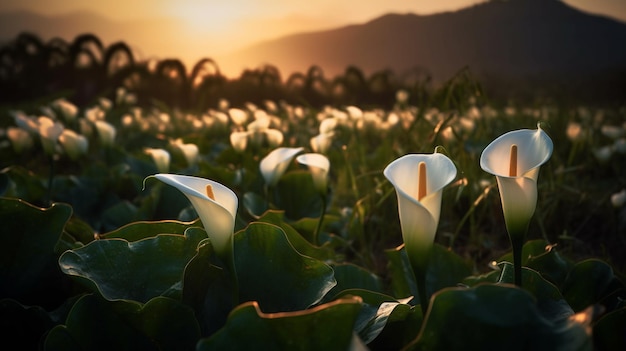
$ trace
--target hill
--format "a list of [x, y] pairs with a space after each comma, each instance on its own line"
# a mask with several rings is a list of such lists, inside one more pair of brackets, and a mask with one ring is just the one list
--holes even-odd
[[347, 26], [331, 30], [295, 34], [257, 44], [218, 59], [226, 69], [249, 67], [270, 63], [285, 73], [302, 72], [312, 65], [319, 65], [328, 77], [340, 74], [349, 65], [354, 65], [369, 73], [389, 68], [399, 74], [418, 67], [426, 68], [436, 81], [446, 80], [466, 66], [479, 77], [496, 82], [587, 80], [597, 76], [611, 76], [613, 72], [623, 72], [626, 63], [626, 24], [615, 20], [582, 12], [556, 0], [511, 0], [507, 1], [491, 1], [457, 11], [424, 16], [413, 14], [388, 14], [363, 24]]

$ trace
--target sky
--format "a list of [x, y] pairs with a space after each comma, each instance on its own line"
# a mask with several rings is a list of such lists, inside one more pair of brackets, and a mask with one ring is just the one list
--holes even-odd
[[[57, 15], [82, 10], [86, 10], [98, 13], [113, 19], [128, 20], [176, 16], [187, 20], [192, 23], [204, 23], [209, 30], [218, 29], [228, 22], [241, 19], [260, 17], [308, 16], [313, 18], [326, 19], [329, 23], [348, 22], [363, 22], [389, 12], [427, 14], [460, 9], [484, 1], [478, 0], [360, 0], [357, 7], [354, 0], [327, 0], [305, 1], [281, 0], [121, 0], [95, 1], [72, 0], [1, 0], [0, 5], [0, 12], [15, 10], [29, 10], [47, 15]], [[570, 5], [589, 12], [606, 15], [626, 22], [626, 0], [562, 0]]]

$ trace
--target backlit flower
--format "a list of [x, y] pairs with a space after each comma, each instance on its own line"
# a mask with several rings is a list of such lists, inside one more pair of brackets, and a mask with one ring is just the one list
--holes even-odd
[[169, 174], [156, 174], [154, 177], [174, 187], [183, 193], [189, 200], [198, 214], [217, 255], [221, 258], [230, 260], [233, 250], [233, 241], [234, 227], [238, 205], [238, 199], [235, 193], [227, 187], [217, 182], [202, 178], [192, 176]]
[[297, 153], [298, 154], [304, 149], [301, 147], [296, 148], [284, 147], [279, 148], [275, 149], [262, 159], [260, 163], [260, 170], [265, 182], [269, 186], [275, 186], [278, 181], [282, 176]]
[[400, 157], [389, 164], [384, 170], [384, 175], [395, 188], [398, 202], [398, 209], [403, 240], [407, 254], [415, 275], [422, 310], [425, 314], [428, 304], [428, 298], [425, 283], [428, 261], [433, 244], [440, 216], [443, 188], [455, 178], [457, 172], [454, 163], [445, 155], [438, 153], [431, 154], [411, 154]]
[[398, 208], [403, 239], [408, 253], [412, 261], [425, 263], [433, 243], [439, 220], [443, 188], [455, 178], [457, 172], [454, 163], [445, 155], [438, 153], [431, 154], [411, 154], [403, 156], [390, 163], [384, 170], [384, 175], [395, 188], [398, 201]]
[[58, 139], [59, 142], [65, 152], [72, 160], [76, 160], [81, 156], [86, 154], [88, 150], [88, 141], [86, 137], [75, 132], [69, 129], [65, 129], [61, 134]]
[[534, 213], [537, 201], [537, 180], [540, 166], [547, 162], [553, 152], [553, 143], [549, 136], [539, 127], [537, 130], [522, 129], [506, 133], [497, 138], [486, 147], [481, 154], [480, 165], [483, 170], [496, 176], [507, 230], [513, 247], [516, 284], [521, 285], [521, 250], [530, 220]]
[[308, 153], [297, 156], [296, 161], [299, 163], [307, 166], [312, 175], [314, 184], [316, 189], [323, 195], [325, 195], [327, 191], [328, 175], [330, 167], [330, 163], [327, 157], [321, 154], [317, 153]]
[[535, 130], [526, 129], [513, 131], [500, 136], [487, 146], [481, 154], [480, 165], [483, 170], [496, 176], [500, 193], [506, 225], [509, 231], [525, 231], [529, 221], [535, 210], [537, 198], [537, 180], [540, 166], [547, 162], [553, 151], [553, 142], [544, 131], [539, 128]]
[[147, 148], [143, 150], [146, 154], [150, 155], [156, 167], [159, 172], [165, 173], [169, 171], [171, 157], [169, 152], [167, 150], [159, 148]]
[[245, 131], [235, 131], [230, 134], [230, 141], [231, 145], [236, 151], [241, 152], [245, 151], [247, 146], [248, 140], [248, 136], [249, 132]]

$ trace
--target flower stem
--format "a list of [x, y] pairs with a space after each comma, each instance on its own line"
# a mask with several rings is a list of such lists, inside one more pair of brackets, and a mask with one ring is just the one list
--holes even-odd
[[512, 246], [513, 257], [514, 271], [514, 281], [516, 286], [521, 287], [522, 285], [522, 251], [524, 240], [524, 235], [511, 235], [510, 238]]
[[50, 155], [49, 158], [49, 169], [48, 182], [48, 186], [46, 198], [45, 202], [46, 206], [50, 206], [52, 202], [52, 197], [54, 180], [55, 172], [55, 162], [54, 155]]
[[428, 308], [429, 299], [426, 292], [426, 269], [417, 268], [419, 269], [415, 269], [415, 275], [418, 292], [420, 300], [420, 306], [424, 317]]
[[326, 210], [326, 205], [327, 207], [326, 200], [326, 196], [322, 196], [322, 201], [321, 212], [319, 220], [316, 226], [315, 232], [314, 232], [312, 240], [314, 245], [319, 245], [319, 234], [320, 234]]

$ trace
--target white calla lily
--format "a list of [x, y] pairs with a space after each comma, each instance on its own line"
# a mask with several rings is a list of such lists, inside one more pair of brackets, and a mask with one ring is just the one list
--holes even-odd
[[244, 152], [246, 149], [248, 142], [249, 132], [245, 131], [235, 131], [230, 134], [230, 142], [232, 147], [238, 152]]
[[483, 170], [496, 176], [498, 184], [506, 224], [508, 232], [525, 232], [536, 207], [537, 197], [537, 182], [540, 166], [547, 162], [553, 151], [553, 142], [544, 131], [539, 128], [535, 130], [526, 129], [509, 132], [500, 136], [487, 146], [483, 151], [480, 158], [480, 165]]
[[455, 179], [457, 172], [454, 163], [445, 155], [438, 153], [431, 154], [411, 154], [400, 157], [389, 164], [384, 170], [383, 174], [389, 180], [396, 190], [401, 229], [406, 251], [415, 275], [420, 298], [422, 310], [425, 314], [428, 304], [428, 298], [425, 286], [425, 278], [428, 261], [433, 244], [440, 216], [443, 188]]
[[199, 177], [171, 174], [156, 174], [154, 177], [169, 185], [173, 186], [184, 194], [189, 200], [199, 216], [217, 255], [221, 258], [230, 260], [233, 252], [233, 243], [234, 227], [238, 205], [238, 199], [235, 193], [227, 187], [217, 182]]
[[406, 249], [412, 260], [427, 261], [427, 255], [432, 247], [440, 215], [443, 188], [455, 179], [457, 171], [455, 165], [447, 156], [439, 153], [433, 154], [411, 154], [400, 157], [388, 165], [383, 172], [385, 176], [393, 185], [397, 193], [399, 214], [403, 238]]
[[307, 166], [312, 175], [314, 184], [316, 189], [324, 196], [327, 190], [328, 176], [330, 168], [330, 164], [329, 159], [325, 156], [321, 154], [317, 153], [308, 153], [297, 156], [296, 161], [299, 163]]
[[114, 141], [116, 136], [116, 131], [115, 127], [111, 124], [105, 121], [101, 120], [97, 120], [94, 122], [100, 139], [101, 144], [106, 147], [111, 147], [114, 145]]
[[492, 141], [483, 151], [480, 158], [480, 165], [483, 170], [496, 176], [506, 226], [513, 249], [515, 272], [515, 281], [517, 285], [521, 285], [521, 251], [530, 220], [536, 210], [537, 196], [537, 182], [540, 166], [547, 162], [553, 151], [553, 141], [539, 126], [536, 130], [525, 129], [512, 131], [504, 134]]
[[58, 139], [58, 140], [66, 154], [73, 160], [77, 160], [81, 156], [86, 154], [88, 150], [89, 145], [88, 140], [85, 136], [78, 134], [74, 131], [70, 129], [63, 130]]
[[304, 149], [301, 147], [296, 148], [286, 147], [280, 147], [273, 150], [260, 161], [260, 170], [267, 186], [275, 186], [280, 178], [284, 173], [295, 156]]
[[156, 166], [158, 171], [163, 173], [168, 172], [170, 167], [171, 157], [170, 153], [166, 150], [161, 148], [145, 148], [144, 151], [146, 154], [150, 155], [153, 161]]
[[185, 143], [182, 139], [178, 138], [170, 142], [171, 145], [174, 149], [179, 151], [184, 157], [186, 161], [188, 166], [192, 166], [196, 164], [198, 159], [199, 149], [197, 145], [192, 143]]
[[38, 132], [40, 136], [41, 143], [46, 154], [51, 155], [55, 154], [59, 136], [63, 133], [64, 127], [61, 123], [57, 122], [46, 116], [42, 116], [38, 118]]

